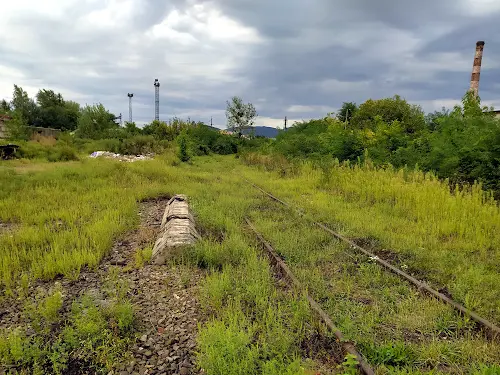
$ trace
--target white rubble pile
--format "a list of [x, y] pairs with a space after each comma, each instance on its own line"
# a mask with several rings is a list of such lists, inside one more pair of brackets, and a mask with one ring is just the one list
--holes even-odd
[[91, 156], [88, 157], [95, 158], [100, 157], [111, 158], [119, 160], [119, 161], [132, 162], [140, 160], [149, 160], [153, 158], [154, 154], [150, 153], [151, 154], [141, 155], [124, 155], [110, 152], [106, 151], [96, 151], [89, 155]]

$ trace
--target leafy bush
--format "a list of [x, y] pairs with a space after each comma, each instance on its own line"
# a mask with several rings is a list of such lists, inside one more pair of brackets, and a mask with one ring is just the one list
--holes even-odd
[[440, 178], [448, 178], [451, 184], [471, 184], [475, 181], [481, 182], [485, 188], [493, 190], [500, 194], [500, 121], [484, 111], [488, 109], [480, 106], [479, 101], [468, 93], [463, 97], [462, 106], [456, 106], [453, 111], [443, 111], [424, 116], [421, 109], [409, 104], [398, 96], [380, 100], [368, 100], [355, 111], [349, 123], [329, 117], [298, 123], [285, 132], [280, 132], [274, 143], [261, 147], [262, 152], [282, 154], [289, 159], [299, 158], [320, 161], [325, 157], [342, 161], [358, 162], [368, 158], [380, 166], [391, 165], [398, 168], [418, 166], [426, 171], [435, 171]]
[[157, 142], [153, 136], [147, 135], [137, 135], [123, 140], [120, 149], [120, 153], [127, 154], [137, 155], [142, 154], [151, 153], [159, 148]]
[[388, 98], [377, 100], [368, 100], [357, 109], [352, 118], [350, 124], [355, 129], [373, 129], [376, 125], [375, 117], [379, 117], [381, 121], [390, 124], [396, 121], [402, 124], [405, 132], [410, 133], [415, 133], [421, 130], [425, 127], [425, 117], [421, 108], [415, 105], [411, 105], [396, 94], [393, 98]]
[[217, 138], [217, 139], [214, 143], [211, 149], [215, 153], [223, 155], [232, 154], [236, 153], [238, 150], [238, 148], [234, 138], [229, 136], [221, 136]]
[[189, 161], [191, 157], [188, 150], [188, 141], [186, 133], [181, 133], [177, 139], [178, 147], [179, 147], [178, 154], [179, 159], [183, 162], [185, 162]]
[[118, 125], [113, 120], [115, 116], [108, 111], [101, 103], [93, 105], [87, 105], [81, 109], [78, 121], [78, 126], [76, 133], [79, 137], [93, 139], [99, 139], [108, 136], [113, 133], [113, 130], [118, 129]]
[[53, 151], [54, 152], [49, 153], [47, 160], [52, 162], [63, 161], [68, 161], [79, 160], [75, 150], [72, 148], [68, 146], [61, 146], [59, 147], [55, 147]]
[[33, 159], [41, 159], [46, 160], [51, 162], [64, 161], [78, 160], [79, 159], [77, 155], [76, 150], [70, 146], [58, 142], [55, 146], [49, 145], [45, 145], [41, 143], [31, 141], [29, 142], [19, 142], [20, 147], [17, 154], [20, 158]]

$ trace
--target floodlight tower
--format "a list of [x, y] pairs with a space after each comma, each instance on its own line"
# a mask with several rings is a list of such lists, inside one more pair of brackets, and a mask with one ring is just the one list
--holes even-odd
[[154, 82], [155, 92], [155, 120], [159, 120], [159, 94], [160, 84], [157, 78]]
[[129, 99], [129, 122], [132, 123], [132, 101], [133, 93], [128, 93], [127, 95]]

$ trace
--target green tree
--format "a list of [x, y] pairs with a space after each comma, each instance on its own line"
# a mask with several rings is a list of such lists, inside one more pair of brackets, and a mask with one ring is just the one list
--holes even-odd
[[32, 126], [36, 125], [36, 121], [38, 117], [38, 108], [34, 100], [30, 98], [25, 90], [23, 90], [20, 86], [14, 85], [13, 98], [11, 103], [13, 110], [19, 114], [22, 118], [25, 123]]
[[106, 109], [100, 102], [99, 104], [87, 105], [82, 109], [78, 121], [78, 126], [76, 132], [77, 135], [82, 138], [96, 139], [108, 137], [112, 131], [120, 127], [113, 121], [115, 116], [108, 111]]
[[450, 115], [450, 111], [443, 107], [442, 107], [441, 111], [435, 111], [426, 115], [425, 118], [426, 125], [427, 127], [430, 131], [434, 131], [438, 129], [442, 120]]
[[72, 130], [76, 129], [77, 125], [79, 109], [79, 104], [74, 102], [65, 102], [65, 101], [60, 93], [56, 93], [52, 90], [42, 89], [37, 93], [36, 100], [39, 109], [38, 118], [36, 122], [38, 126], [63, 130]]
[[56, 106], [64, 106], [64, 100], [61, 94], [60, 93], [56, 94], [53, 90], [52, 90], [43, 89], [39, 90], [36, 96], [36, 101], [39, 107], [44, 108], [46, 108]]
[[143, 127], [143, 134], [148, 135], [152, 135], [155, 139], [160, 140], [165, 140], [172, 141], [179, 134], [177, 128], [168, 124], [163, 121], [155, 120]]
[[12, 113], [12, 118], [5, 123], [7, 131], [8, 138], [12, 140], [28, 140], [30, 135], [27, 125], [19, 110]]
[[127, 122], [129, 121], [125, 122], [125, 126], [124, 127], [126, 131], [129, 135], [137, 135], [142, 133], [142, 129], [138, 128], [135, 123], [136, 122]]
[[340, 110], [338, 111], [336, 116], [338, 120], [342, 121], [343, 122], [350, 122], [351, 119], [358, 109], [356, 103], [352, 102], [344, 102]]
[[77, 128], [78, 124], [78, 119], [81, 111], [79, 103], [72, 101], [65, 101], [66, 119], [67, 122], [65, 128], [69, 130], [74, 130]]
[[394, 97], [377, 100], [370, 99], [361, 104], [351, 120], [351, 126], [356, 129], [370, 129], [374, 130], [376, 127], [375, 117], [380, 116], [381, 120], [389, 125], [397, 120], [406, 133], [415, 133], [425, 128], [425, 118], [424, 113], [420, 107], [415, 105], [411, 105], [399, 96], [395, 95]]
[[462, 105], [457, 105], [449, 116], [442, 118], [436, 131], [430, 134], [429, 139], [430, 149], [422, 158], [421, 165], [428, 170], [435, 170], [440, 177], [448, 178], [454, 183], [472, 183], [480, 180], [486, 188], [500, 192], [500, 149], [499, 145], [500, 137], [500, 121], [488, 114], [483, 113], [488, 107], [481, 107], [479, 100], [467, 92], [462, 99]]
[[4, 99], [3, 98], [1, 102], [0, 100], [0, 114], [5, 114], [10, 113], [11, 109], [11, 106], [9, 102], [8, 102]]
[[254, 120], [257, 116], [256, 110], [252, 103], [245, 104], [240, 97], [235, 96], [231, 98], [231, 100], [226, 102], [227, 105], [226, 110], [226, 115], [228, 126], [233, 132], [238, 132], [239, 136], [241, 136], [243, 131], [247, 129], [251, 129], [254, 124]]

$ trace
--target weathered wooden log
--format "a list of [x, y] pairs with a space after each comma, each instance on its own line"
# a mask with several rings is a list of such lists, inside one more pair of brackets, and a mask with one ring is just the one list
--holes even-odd
[[164, 264], [170, 252], [175, 248], [194, 244], [200, 237], [196, 229], [193, 215], [190, 212], [186, 195], [176, 195], [168, 201], [162, 220], [160, 234], [155, 244], [153, 250], [152, 259], [154, 264]]

